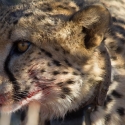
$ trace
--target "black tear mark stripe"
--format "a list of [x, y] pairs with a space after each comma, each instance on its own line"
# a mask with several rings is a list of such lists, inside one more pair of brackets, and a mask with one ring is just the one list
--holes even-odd
[[[11, 82], [9, 83], [12, 83], [13, 87], [13, 97], [14, 101], [18, 101], [19, 99], [16, 97], [20, 97], [20, 99], [24, 98], [28, 95], [26, 93], [25, 95], [21, 94], [20, 89], [19, 82], [18, 84], [17, 80], [12, 73], [9, 68], [9, 64], [11, 60], [13, 53], [13, 49], [12, 49], [6, 59], [4, 65], [4, 69], [8, 77]], [[13, 46], [12, 48], [14, 48]]]
[[9, 54], [6, 59], [4, 65], [4, 69], [9, 78], [10, 82], [11, 81], [14, 86], [13, 86], [15, 91], [18, 91], [20, 88], [18, 85], [17, 81], [13, 74], [11, 72], [9, 68], [9, 64], [11, 59], [11, 54]]

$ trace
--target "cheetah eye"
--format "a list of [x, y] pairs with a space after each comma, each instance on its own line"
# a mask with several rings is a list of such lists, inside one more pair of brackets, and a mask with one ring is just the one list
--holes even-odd
[[16, 41], [14, 44], [14, 53], [21, 54], [27, 51], [31, 44], [30, 42], [26, 40], [27, 41], [24, 40], [22, 41]]
[[17, 48], [19, 52], [25, 52], [29, 47], [29, 42], [18, 42], [17, 44]]

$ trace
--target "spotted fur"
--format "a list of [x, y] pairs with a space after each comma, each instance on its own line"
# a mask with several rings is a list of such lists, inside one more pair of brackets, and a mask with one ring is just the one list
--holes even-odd
[[[124, 33], [121, 29], [124, 24], [123, 19], [117, 18], [113, 10], [111, 13], [114, 22], [112, 28], [111, 25], [112, 20], [108, 8], [107, 1], [102, 1], [106, 5], [95, 3], [91, 5], [87, 5], [82, 1], [53, 0], [31, 0], [23, 2], [16, 5], [0, 5], [0, 79], [0, 96], [4, 98], [0, 102], [0, 108], [2, 112], [14, 112], [20, 109], [24, 109], [32, 103], [40, 105], [40, 125], [46, 120], [50, 120], [54, 118], [64, 118], [67, 113], [78, 110], [79, 108], [92, 102], [96, 99], [97, 105], [105, 105], [103, 106], [97, 106], [95, 111], [91, 112], [91, 120], [93, 125], [119, 125], [124, 124], [124, 82]], [[19, 52], [18, 45], [19, 42], [28, 44], [27, 50], [23, 52]], [[108, 87], [109, 89], [106, 101], [104, 101]], [[22, 116], [23, 125], [27, 122]], [[122, 103], [118, 103], [120, 99]], [[111, 81], [109, 80], [111, 75]], [[111, 67], [112, 69], [112, 75], [111, 72]]]

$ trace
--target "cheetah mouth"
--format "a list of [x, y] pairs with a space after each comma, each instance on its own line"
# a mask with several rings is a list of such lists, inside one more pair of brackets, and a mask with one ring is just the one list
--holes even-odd
[[0, 110], [3, 112], [10, 112], [15, 111], [21, 108], [23, 107], [21, 106], [25, 106], [27, 105], [32, 101], [40, 102], [39, 101], [41, 100], [42, 94], [43, 92], [47, 94], [45, 95], [49, 94], [49, 90], [48, 89], [52, 87], [50, 86], [41, 86], [43, 87], [39, 87], [31, 92], [28, 93], [26, 97], [16, 102], [13, 101], [15, 100], [11, 97], [13, 97], [12, 94], [9, 93], [9, 92], [2, 94], [0, 94]]
[[32, 101], [40, 101], [43, 95], [44, 92], [44, 97], [46, 94], [46, 96], [50, 94], [50, 92], [49, 91], [52, 86], [45, 86], [44, 84], [44, 86], [36, 88], [36, 89], [28, 93], [27, 96], [18, 102], [20, 106], [21, 105], [22, 106], [27, 104], [31, 102]]

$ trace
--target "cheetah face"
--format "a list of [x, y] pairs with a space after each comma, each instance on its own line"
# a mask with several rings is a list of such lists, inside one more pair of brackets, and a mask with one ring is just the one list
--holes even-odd
[[[40, 103], [42, 112], [44, 117], [48, 118], [58, 116], [64, 116], [66, 112], [76, 109], [83, 104], [93, 97], [96, 88], [101, 81], [103, 81], [107, 71], [105, 56], [107, 53], [102, 41], [110, 23], [110, 16], [107, 10], [101, 5], [93, 5], [80, 10], [76, 12], [72, 11], [72, 13], [65, 14], [63, 19], [58, 16], [62, 11], [56, 11], [55, 7], [48, 3], [40, 1], [29, 5], [30, 7], [23, 8], [21, 4], [16, 6], [14, 10], [12, 7], [5, 7], [0, 10], [1, 14], [3, 9], [6, 13], [5, 18], [9, 20], [5, 23], [4, 21], [0, 20], [0, 27], [4, 26], [7, 29], [4, 29], [4, 34], [2, 27], [0, 30], [0, 58], [1, 56], [0, 65], [0, 90], [0, 97], [1, 97], [0, 101], [1, 111], [11, 112], [21, 108], [27, 105], [32, 101]], [[44, 11], [45, 7], [44, 5], [45, 3], [51, 6], [51, 11]], [[38, 5], [39, 5], [37, 9], [33, 8]], [[60, 4], [64, 3], [57, 3]]]

